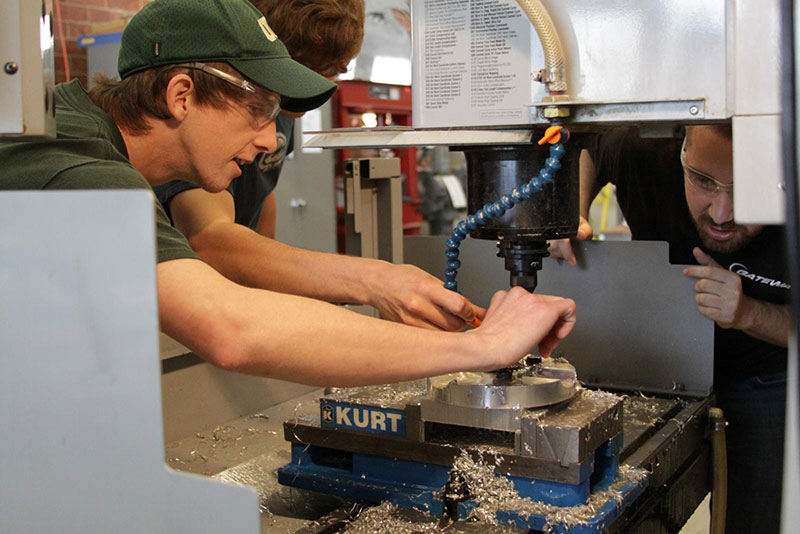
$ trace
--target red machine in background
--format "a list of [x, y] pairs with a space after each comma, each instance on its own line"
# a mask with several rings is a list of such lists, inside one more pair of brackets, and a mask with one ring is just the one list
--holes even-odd
[[[333, 110], [333, 127], [338, 128], [371, 127], [384, 127], [389, 126], [410, 127], [412, 123], [411, 110], [412, 112], [411, 87], [368, 82], [347, 80], [339, 82], [339, 87], [332, 100]], [[416, 156], [417, 148], [392, 149], [392, 156], [400, 158], [403, 177], [403, 229], [405, 235], [418, 235], [424, 220], [419, 209], [420, 202]], [[337, 195], [337, 245], [339, 252], [344, 252], [344, 221], [343, 164], [344, 160], [355, 157], [374, 157], [385, 154], [374, 149], [343, 149], [337, 151], [336, 178], [337, 191], [343, 191]]]

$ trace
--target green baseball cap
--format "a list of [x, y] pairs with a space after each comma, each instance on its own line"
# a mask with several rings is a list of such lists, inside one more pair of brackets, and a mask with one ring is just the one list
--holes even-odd
[[263, 14], [246, 0], [155, 0], [142, 8], [130, 21], [123, 33], [118, 61], [118, 70], [121, 78], [148, 69], [171, 64], [197, 62], [226, 62], [257, 84], [282, 96], [282, 109], [294, 112], [304, 112], [318, 107], [325, 103], [336, 90], [336, 84], [292, 59], [285, 46], [271, 29]]

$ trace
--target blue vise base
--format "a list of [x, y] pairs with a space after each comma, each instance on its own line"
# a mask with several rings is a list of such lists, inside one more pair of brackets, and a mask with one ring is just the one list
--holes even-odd
[[[614, 485], [617, 496], [597, 508], [596, 517], [570, 526], [568, 532], [593, 532], [592, 528], [604, 528], [647, 486], [646, 476], [629, 482], [619, 477], [619, 453], [622, 445], [621, 422], [621, 402], [594, 402], [595, 411], [584, 409], [594, 401], [590, 394], [581, 392], [576, 400], [565, 406], [535, 412], [535, 417], [521, 417], [520, 429], [513, 435], [514, 447], [489, 447], [481, 443], [443, 443], [441, 438], [429, 443], [424, 440], [431, 430], [419, 417], [419, 403], [411, 402], [404, 407], [388, 407], [336, 399], [320, 399], [320, 419], [288, 421], [285, 425], [285, 438], [292, 442], [292, 461], [278, 471], [278, 481], [283, 484], [375, 503], [388, 501], [396, 505], [428, 512], [436, 516], [444, 514], [446, 505], [445, 492], [455, 459], [463, 450], [491, 465], [498, 465], [496, 475], [509, 479], [521, 498], [556, 507], [584, 506], [595, 495]], [[542, 529], [548, 519], [542, 514], [524, 514], [509, 510], [496, 514], [500, 522], [535, 529]], [[578, 420], [571, 429], [575, 406], [589, 413], [589, 423]], [[468, 500], [458, 504], [458, 514], [466, 518], [475, 504]], [[550, 524], [558, 532], [560, 527]]]

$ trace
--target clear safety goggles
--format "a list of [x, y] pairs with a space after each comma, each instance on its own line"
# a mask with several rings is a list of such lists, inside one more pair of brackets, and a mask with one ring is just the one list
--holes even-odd
[[[247, 80], [228, 73], [202, 62], [192, 62], [177, 64], [174, 66], [199, 70], [228, 82], [241, 88], [247, 92], [256, 94], [256, 85]], [[265, 118], [265, 122], [269, 122], [275, 120], [280, 112], [281, 108], [279, 103], [276, 102]]]

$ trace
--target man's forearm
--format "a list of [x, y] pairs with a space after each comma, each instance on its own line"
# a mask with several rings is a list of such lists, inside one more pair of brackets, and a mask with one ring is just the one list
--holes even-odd
[[[492, 308], [481, 327], [465, 332], [447, 332], [418, 328], [365, 316], [313, 299], [243, 287], [226, 279], [202, 262], [190, 258], [159, 263], [157, 267], [159, 312], [163, 331], [212, 363], [225, 369], [315, 385], [346, 386], [394, 382], [453, 372], [490, 370], [511, 365], [538, 345], [546, 357], [574, 325], [575, 305], [571, 300], [531, 294], [519, 288], [497, 294], [492, 300]], [[519, 332], [512, 337], [507, 332]]]
[[257, 232], [264, 236], [274, 239], [276, 234], [276, 212], [277, 208], [275, 192], [273, 190], [264, 201], [257, 225]]
[[[313, 385], [327, 385], [350, 386], [400, 381], [449, 372], [455, 367], [474, 368], [480, 360], [461, 334], [416, 328], [359, 314], [312, 299], [275, 294], [257, 298], [259, 303], [248, 311], [265, 311], [265, 303], [271, 308], [269, 314], [261, 317], [271, 324], [271, 335], [265, 335], [252, 323], [253, 330], [244, 333], [243, 339], [249, 340], [244, 357], [235, 370], [247, 373], [309, 383]], [[265, 352], [272, 354], [267, 358], [263, 357]], [[280, 355], [292, 354], [291, 359]]]
[[477, 339], [471, 346], [468, 335], [415, 328], [358, 314], [317, 300], [242, 287], [221, 277], [206, 265], [193, 260], [178, 260], [158, 264], [159, 305], [162, 330], [213, 364], [225, 369], [314, 385], [333, 385], [344, 386], [383, 383], [444, 373], [459, 367], [466, 369], [478, 367], [481, 360]]
[[378, 261], [299, 249], [262, 236], [244, 226], [232, 223], [222, 222], [210, 226], [190, 238], [191, 245], [205, 261], [224, 276], [242, 285], [336, 302], [368, 303], [370, 285], [378, 283], [383, 262]]
[[787, 347], [789, 332], [792, 322], [791, 305], [784, 305], [774, 304], [748, 297], [748, 310], [742, 331], [751, 336], [766, 342], [783, 347]]

